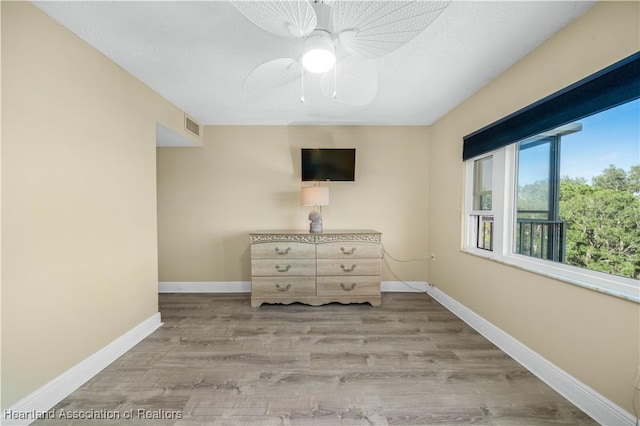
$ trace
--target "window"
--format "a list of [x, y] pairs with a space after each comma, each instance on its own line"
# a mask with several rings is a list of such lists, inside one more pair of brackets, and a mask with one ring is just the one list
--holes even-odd
[[[465, 138], [467, 185], [466, 206], [465, 251], [508, 263], [549, 276], [640, 302], [640, 98], [640, 53], [633, 57], [636, 84], [627, 90], [622, 98], [611, 99], [585, 116], [582, 109], [573, 107], [572, 102], [582, 102], [583, 96], [574, 96], [565, 89], [559, 96], [571, 96], [558, 104], [571, 111], [557, 110], [545, 118], [535, 114], [525, 117], [506, 118]], [[548, 126], [555, 114], [563, 120], [549, 130], [518, 138], [521, 126], [531, 126], [532, 119], [542, 119]], [[480, 136], [483, 146], [478, 156], [470, 157], [478, 147], [467, 142]], [[531, 107], [519, 112], [525, 115], [531, 113]], [[537, 103], [535, 108], [544, 110], [544, 103]], [[599, 87], [607, 89], [607, 85], [598, 80]], [[553, 94], [550, 101], [559, 102]], [[507, 143], [507, 136], [516, 138]], [[573, 121], [565, 121], [573, 114]]]

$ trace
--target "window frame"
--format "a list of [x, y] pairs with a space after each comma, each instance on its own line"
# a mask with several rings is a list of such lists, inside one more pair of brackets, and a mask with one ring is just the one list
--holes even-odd
[[[469, 159], [465, 161], [465, 213], [463, 246], [461, 250], [466, 253], [518, 268], [533, 273], [635, 302], [640, 304], [640, 280], [617, 276], [606, 273], [515, 253], [515, 234], [517, 214], [516, 210], [517, 194], [516, 182], [517, 176], [517, 144], [514, 143]], [[473, 167], [474, 161], [493, 155], [492, 203], [493, 225], [493, 251], [477, 248], [473, 243], [476, 232], [472, 219], [479, 214], [487, 215], [488, 211], [473, 210], [473, 198], [474, 178]]]

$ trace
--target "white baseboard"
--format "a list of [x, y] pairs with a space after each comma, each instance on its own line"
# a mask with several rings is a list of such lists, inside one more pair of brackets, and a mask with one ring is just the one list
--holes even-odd
[[636, 419], [633, 415], [555, 365], [511, 336], [466, 307], [437, 288], [430, 285], [427, 290], [428, 294], [522, 365], [539, 378], [599, 423], [603, 425], [636, 425]]
[[[58, 403], [118, 358], [153, 332], [162, 325], [160, 313], [156, 313], [103, 348], [49, 382], [7, 409], [3, 410], [1, 424], [6, 425], [27, 425], [49, 411]], [[16, 417], [29, 417], [22, 420]]]
[[[250, 293], [251, 289], [251, 282], [158, 282], [158, 293]], [[381, 292], [426, 292], [427, 282], [409, 282], [405, 283], [398, 281], [382, 281], [381, 286]]]

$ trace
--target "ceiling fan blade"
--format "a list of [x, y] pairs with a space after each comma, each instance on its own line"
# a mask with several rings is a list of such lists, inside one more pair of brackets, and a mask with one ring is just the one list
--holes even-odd
[[370, 1], [365, 2], [355, 1], [342, 2], [338, 1], [333, 3], [333, 24], [334, 30], [345, 49], [351, 54], [369, 58], [375, 58], [380, 57], [404, 45], [428, 27], [450, 4], [452, 0], [436, 1]]
[[330, 71], [324, 74], [321, 79], [320, 86], [322, 93], [326, 96], [344, 104], [359, 106], [369, 104], [376, 97], [378, 86], [378, 70], [373, 60], [352, 55], [348, 55], [337, 60], [335, 73]]
[[262, 64], [255, 68], [246, 78], [243, 84], [243, 90], [249, 94], [264, 94], [279, 88], [300, 78], [302, 71], [302, 65], [298, 60], [291, 58], [278, 58]]
[[316, 28], [317, 18], [314, 9], [308, 1], [283, 0], [244, 1], [238, 0], [231, 3], [251, 21], [256, 25], [264, 30], [283, 37], [303, 37], [311, 33]]

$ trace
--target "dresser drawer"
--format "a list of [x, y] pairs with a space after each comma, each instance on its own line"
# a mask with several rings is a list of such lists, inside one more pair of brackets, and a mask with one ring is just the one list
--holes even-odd
[[251, 254], [252, 258], [316, 258], [315, 245], [311, 244], [295, 242], [274, 242], [272, 243], [257, 243], [251, 245]]
[[285, 297], [308, 296], [316, 296], [316, 285], [314, 277], [252, 277], [252, 297], [261, 297], [274, 296]]
[[381, 249], [379, 243], [353, 242], [346, 241], [344, 242], [336, 242], [319, 244], [317, 248], [317, 258], [338, 259], [358, 258], [381, 259]]
[[376, 295], [380, 295], [380, 281], [377, 280], [378, 277], [363, 276], [343, 277], [317, 277], [317, 292], [318, 296], [349, 296]]
[[380, 275], [381, 270], [380, 259], [317, 259], [317, 272], [318, 276], [324, 275], [324, 276], [369, 275]]
[[252, 259], [251, 264], [252, 276], [314, 276], [316, 271], [316, 263], [315, 259], [288, 259]]

